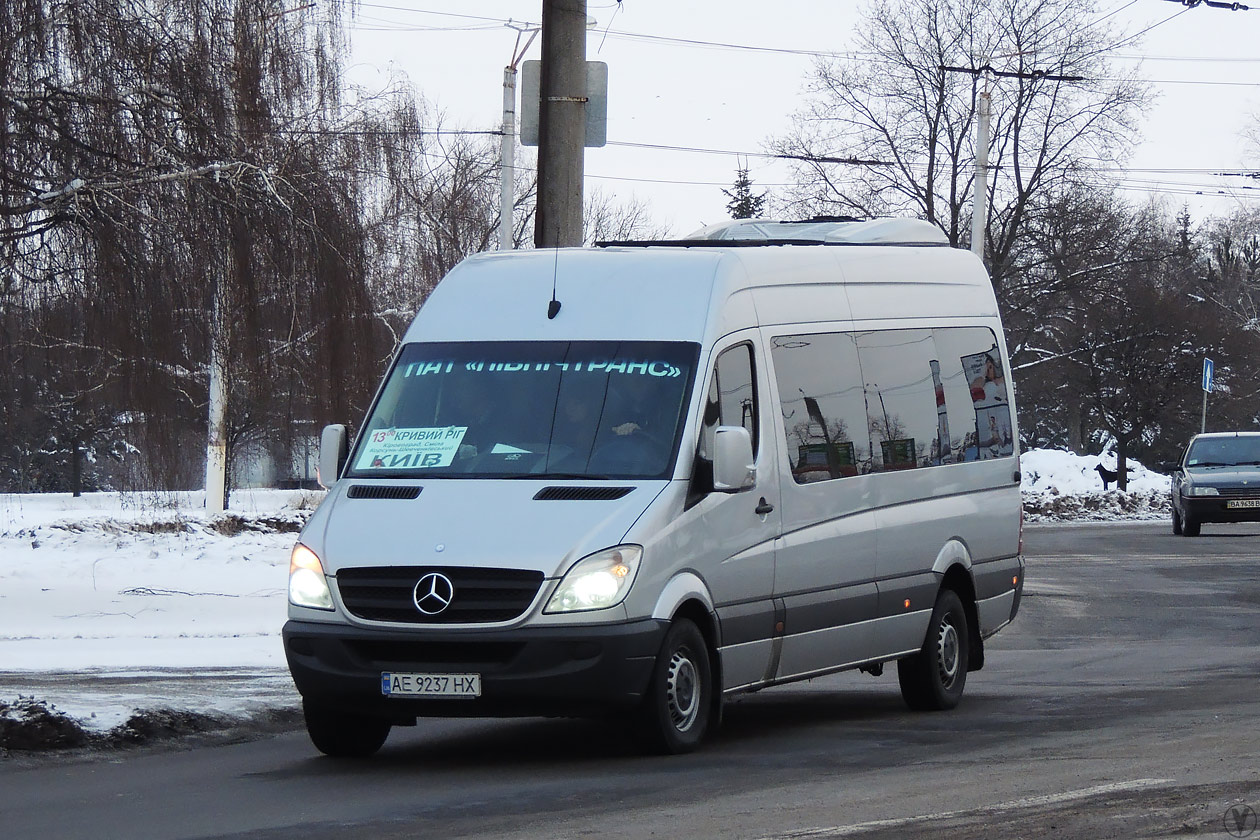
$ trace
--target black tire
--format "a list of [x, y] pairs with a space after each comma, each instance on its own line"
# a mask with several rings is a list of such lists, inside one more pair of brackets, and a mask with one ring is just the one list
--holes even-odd
[[375, 754], [386, 740], [392, 725], [386, 720], [331, 711], [304, 701], [303, 706], [304, 717], [309, 737], [316, 748], [326, 755], [337, 758], [363, 758]]
[[1182, 535], [1183, 531], [1183, 523], [1179, 512], [1174, 501], [1172, 508], [1172, 529], [1174, 535]]
[[652, 751], [668, 754], [688, 753], [699, 746], [708, 732], [716, 699], [708, 647], [703, 636], [695, 624], [687, 619], [678, 619], [669, 628], [653, 668], [652, 678], [640, 712], [640, 723], [647, 745]]
[[1182, 532], [1185, 537], [1196, 537], [1200, 535], [1201, 526], [1201, 522], [1188, 514], [1182, 519]]
[[919, 653], [898, 661], [898, 676], [903, 699], [911, 709], [922, 711], [948, 710], [957, 706], [963, 694], [969, 662], [970, 632], [964, 608], [958, 596], [952, 589], [942, 589], [933, 610], [925, 642]]

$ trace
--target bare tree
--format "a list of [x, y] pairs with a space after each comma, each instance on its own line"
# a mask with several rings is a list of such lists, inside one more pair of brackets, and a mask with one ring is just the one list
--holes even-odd
[[[820, 212], [866, 216], [907, 213], [933, 221], [957, 247], [969, 240], [975, 152], [974, 131], [979, 90], [983, 84], [992, 88], [989, 214], [985, 224], [987, 261], [1001, 297], [1004, 280], [1019, 269], [1013, 262], [1036, 195], [1063, 191], [1067, 184], [1089, 177], [1125, 155], [1134, 137], [1134, 120], [1147, 98], [1147, 86], [1106, 59], [1110, 48], [1121, 41], [1088, 0], [880, 0], [857, 29], [856, 57], [819, 59], [814, 68], [808, 104], [796, 115], [793, 133], [773, 143], [776, 152], [798, 159], [796, 201], [804, 215]], [[975, 75], [948, 71], [949, 66], [974, 69]]]
[[654, 220], [649, 205], [640, 199], [634, 198], [620, 202], [614, 196], [597, 188], [589, 191], [584, 214], [584, 238], [587, 244], [604, 241], [622, 241], [662, 239], [668, 235], [668, 227]]
[[[13, 390], [48, 395], [35, 411], [95, 401], [108, 410], [90, 412], [150, 429], [204, 414], [211, 303], [215, 288], [224, 289], [230, 331], [225, 351], [241, 374], [234, 390], [239, 399], [272, 388], [279, 378], [301, 395], [300, 415], [345, 414], [366, 400], [371, 359], [366, 264], [358, 207], [361, 186], [354, 174], [375, 150], [353, 129], [368, 116], [372, 104], [341, 102], [339, 3], [289, 8], [277, 0], [195, 0], [181, 3], [138, 0], [19, 1], [0, 5], [5, 38], [0, 39], [0, 146], [0, 264], [4, 265], [0, 302], [14, 331], [3, 334], [9, 352], [29, 361], [31, 352], [46, 347], [64, 364], [61, 382], [50, 389], [17, 381], [40, 373], [29, 363], [3, 373]], [[43, 318], [55, 301], [72, 319]]]

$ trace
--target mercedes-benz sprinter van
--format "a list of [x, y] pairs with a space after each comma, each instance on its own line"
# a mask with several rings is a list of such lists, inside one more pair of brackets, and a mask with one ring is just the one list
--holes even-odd
[[776, 685], [857, 667], [874, 674], [896, 661], [902, 697], [914, 709], [949, 709], [959, 702], [968, 673], [983, 666], [983, 640], [1013, 620], [1023, 586], [1018, 450], [1009, 362], [992, 286], [976, 256], [947, 246], [936, 227], [910, 219], [861, 222], [738, 222], [705, 229], [689, 240], [481, 254], [465, 259], [435, 288], [410, 327], [351, 447], [344, 425], [324, 429], [320, 472], [330, 491], [301, 534], [292, 556], [284, 646], [314, 746], [330, 755], [367, 755], [379, 749], [391, 728], [427, 716], [592, 715], [634, 728], [665, 753], [692, 750], [718, 724], [725, 699]]

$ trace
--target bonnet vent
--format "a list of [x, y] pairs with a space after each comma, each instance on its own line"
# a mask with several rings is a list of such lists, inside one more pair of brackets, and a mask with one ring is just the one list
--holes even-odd
[[348, 498], [355, 499], [388, 499], [411, 500], [417, 498], [423, 488], [419, 486], [369, 485], [352, 485], [347, 494]]
[[635, 487], [592, 487], [570, 486], [552, 486], [543, 488], [534, 496], [534, 500], [613, 500], [621, 498], [634, 491]]

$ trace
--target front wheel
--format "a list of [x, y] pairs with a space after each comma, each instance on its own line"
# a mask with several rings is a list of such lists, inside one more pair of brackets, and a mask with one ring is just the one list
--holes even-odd
[[332, 711], [304, 701], [303, 712], [309, 737], [319, 751], [329, 756], [339, 758], [361, 758], [373, 755], [382, 746], [390, 731], [391, 725], [388, 721]]
[[1174, 501], [1172, 508], [1172, 529], [1174, 535], [1182, 535], [1183, 531], [1183, 524], [1181, 516]]
[[1195, 537], [1199, 536], [1201, 528], [1201, 523], [1199, 520], [1187, 513], [1182, 522], [1182, 535], [1189, 537]]
[[945, 589], [940, 592], [933, 610], [926, 639], [919, 653], [898, 661], [898, 677], [904, 701], [911, 709], [923, 711], [946, 710], [956, 707], [962, 697], [968, 668], [970, 643], [968, 623], [962, 602], [954, 591]]
[[708, 730], [715, 698], [711, 664], [707, 645], [697, 626], [690, 620], [678, 619], [670, 627], [654, 666], [651, 682], [640, 713], [640, 722], [649, 743], [655, 751], [673, 754], [690, 752], [700, 745]]

